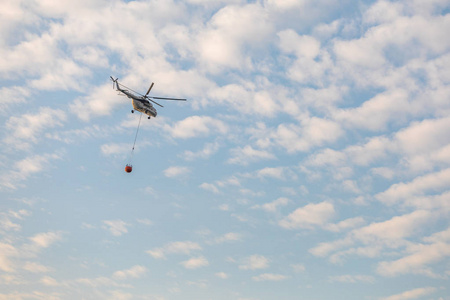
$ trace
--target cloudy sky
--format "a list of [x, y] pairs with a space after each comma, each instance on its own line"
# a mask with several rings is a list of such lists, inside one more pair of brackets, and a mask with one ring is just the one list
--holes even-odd
[[[450, 254], [450, 0], [359, 1], [315, 0], [141, 0], [3, 0], [0, 15], [0, 142], [0, 299], [208, 299], [403, 300], [407, 299], [450, 300]], [[155, 118], [142, 121], [133, 158], [130, 153], [140, 115], [131, 113], [131, 102], [112, 89], [110, 74], [129, 87], [144, 93], [153, 81], [152, 96], [188, 98], [188, 102], [165, 102]], [[125, 164], [132, 162], [133, 173], [124, 173]]]

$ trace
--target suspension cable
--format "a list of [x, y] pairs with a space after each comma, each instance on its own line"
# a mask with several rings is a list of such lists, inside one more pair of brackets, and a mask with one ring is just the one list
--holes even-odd
[[142, 112], [140, 115], [139, 121], [136, 132], [134, 141], [133, 146], [131, 152], [130, 163], [131, 165], [131, 161], [133, 157], [135, 146], [139, 130], [142, 117]]

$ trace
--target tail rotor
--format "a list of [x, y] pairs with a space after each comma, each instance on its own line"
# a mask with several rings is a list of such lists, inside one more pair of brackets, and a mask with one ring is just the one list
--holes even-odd
[[113, 83], [113, 90], [114, 88], [115, 83], [117, 86], [117, 82], [118, 78], [114, 79], [111, 75], [110, 78]]

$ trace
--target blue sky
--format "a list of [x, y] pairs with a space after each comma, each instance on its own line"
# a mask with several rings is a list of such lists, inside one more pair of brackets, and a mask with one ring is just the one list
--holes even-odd
[[[223, 1], [105, 1], [5, 0], [0, 13], [0, 113], [2, 146], [0, 150], [0, 299], [296, 299], [449, 300], [450, 252], [450, 51], [450, 4], [449, 0], [371, 1], [299, 0]], [[125, 173], [140, 114], [131, 114], [131, 102], [112, 89], [110, 74], [129, 87], [144, 93], [153, 81], [152, 96], [188, 98], [188, 102], [165, 102], [155, 119], [143, 119], [132, 161], [133, 173]]]

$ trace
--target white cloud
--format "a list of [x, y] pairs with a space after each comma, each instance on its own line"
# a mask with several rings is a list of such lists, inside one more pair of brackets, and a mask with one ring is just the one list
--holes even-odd
[[90, 75], [90, 70], [87, 68], [79, 65], [71, 59], [58, 58], [51, 62], [59, 67], [52, 70], [48, 70], [42, 73], [40, 79], [30, 80], [30, 86], [35, 89], [48, 90], [62, 90], [79, 89], [79, 81], [81, 81], [83, 77]]
[[139, 265], [135, 265], [129, 269], [114, 272], [112, 276], [116, 279], [119, 280], [125, 280], [131, 278], [139, 278], [141, 277], [147, 272], [147, 268], [143, 266]]
[[48, 168], [51, 164], [50, 162], [53, 160], [62, 159], [62, 154], [57, 152], [53, 154], [32, 155], [14, 163], [13, 162], [13, 166], [9, 172], [6, 172], [0, 175], [0, 189], [4, 188], [7, 189], [16, 189], [20, 186], [22, 181], [24, 181], [34, 174], [48, 170]]
[[30, 12], [23, 9], [21, 1], [5, 1], [3, 4], [3, 10], [2, 17], [0, 21], [0, 35], [6, 40], [13, 31], [17, 28], [21, 28], [24, 26], [32, 24], [36, 21], [37, 17]]
[[446, 242], [450, 242], [450, 227], [445, 230], [440, 232], [437, 232], [428, 237], [425, 237], [423, 240], [427, 242], [434, 243]]
[[[413, 72], [409, 74], [402, 66], [412, 63], [418, 57], [439, 55], [448, 51], [449, 43], [444, 36], [444, 31], [440, 29], [448, 26], [449, 18], [430, 13], [425, 16], [409, 14], [419, 7], [418, 1], [410, 5], [403, 3], [388, 4], [386, 8], [381, 9], [384, 13], [381, 19], [385, 17], [390, 19], [370, 27], [361, 38], [346, 40], [336, 40], [333, 49], [336, 55], [339, 68], [343, 68], [347, 71], [345, 75], [355, 82], [364, 86], [381, 86], [390, 89], [405, 85], [409, 91], [419, 88], [414, 82], [418, 75]], [[367, 22], [378, 20], [369, 14]], [[405, 107], [403, 111], [408, 112], [411, 107]], [[380, 10], [380, 6], [376, 9]]]
[[258, 150], [249, 145], [248, 145], [243, 148], [240, 147], [236, 148], [230, 150], [232, 156], [228, 161], [228, 163], [232, 164], [236, 164], [247, 165], [252, 162], [255, 162], [260, 160], [275, 159], [275, 156], [271, 153], [267, 151], [263, 150]]
[[153, 224], [153, 222], [151, 220], [147, 219], [143, 218], [145, 219], [137, 219], [137, 222], [144, 225], [149, 226]]
[[347, 237], [348, 238], [345, 238], [330, 242], [323, 242], [318, 245], [318, 246], [314, 247], [309, 250], [310, 253], [316, 256], [323, 257], [327, 256], [331, 253], [348, 246], [350, 246], [353, 244], [353, 240], [351, 238]]
[[18, 251], [14, 246], [9, 244], [0, 242], [0, 270], [4, 271], [5, 272], [14, 272], [15, 268], [16, 268], [15, 263], [10, 259], [13, 257], [17, 256], [19, 252]]
[[401, 239], [408, 237], [416, 233], [416, 231], [429, 221], [433, 216], [433, 214], [424, 210], [418, 210], [406, 215], [396, 216], [386, 221], [373, 223], [361, 228], [354, 230], [352, 234], [361, 241], [368, 242], [374, 239], [387, 240], [385, 241], [394, 247], [394, 241], [401, 241]]
[[89, 287], [96, 288], [105, 286], [108, 287], [130, 287], [130, 285], [122, 284], [108, 277], [100, 276], [101, 277], [91, 278], [79, 278], [74, 281], [78, 284], [81, 284]]
[[344, 133], [339, 124], [331, 120], [314, 117], [307, 118], [302, 121], [302, 127], [294, 124], [280, 124], [272, 135], [274, 142], [284, 148], [290, 153], [301, 151], [302, 152], [309, 151], [311, 148], [324, 145], [324, 144], [333, 142], [340, 138]]
[[39, 36], [34, 35], [29, 37], [12, 47], [4, 48], [0, 48], [0, 65], [2, 65], [2, 76], [12, 77], [21, 73], [28, 69], [31, 74], [36, 73], [41, 69], [47, 70], [46, 66], [54, 65], [53, 59], [60, 57], [54, 52], [57, 52], [55, 38], [46, 33], [45, 35]]
[[13, 210], [8, 211], [8, 213], [10, 216], [20, 220], [23, 220], [25, 216], [26, 217], [32, 215], [32, 212], [29, 211], [24, 209], [21, 209], [17, 211], [11, 211]]
[[257, 281], [280, 281], [285, 280], [289, 277], [284, 275], [278, 274], [269, 273], [265, 273], [257, 276], [253, 276], [252, 279], [252, 280]]
[[188, 255], [193, 251], [202, 250], [202, 247], [197, 243], [189, 241], [178, 241], [176, 242], [172, 242], [165, 245], [164, 247], [160, 248], [156, 248], [147, 251], [148, 254], [157, 259], [161, 259], [166, 257], [165, 256], [168, 254], [181, 254]]
[[319, 86], [323, 86], [324, 76], [325, 72], [332, 67], [332, 63], [331, 58], [328, 52], [321, 49], [320, 41], [311, 36], [305, 35], [300, 36], [293, 29], [288, 29], [278, 33], [278, 35], [280, 42], [279, 46], [283, 53], [294, 54], [296, 57], [288, 68], [287, 77], [303, 84], [313, 84]]
[[166, 177], [172, 178], [177, 177], [188, 174], [190, 171], [191, 170], [187, 167], [175, 166], [173, 166], [168, 168], [163, 172]]
[[167, 253], [187, 254], [188, 254], [193, 250], [200, 250], [202, 249], [198, 243], [187, 241], [185, 242], [174, 242], [170, 243], [165, 246], [165, 249]]
[[205, 190], [207, 190], [217, 194], [218, 192], [219, 194], [219, 190], [214, 184], [208, 183], [202, 183], [199, 187]]
[[[45, 34], [29, 34], [10, 47], [0, 48], [0, 63], [3, 67], [1, 72], [3, 76], [12, 77], [26, 75], [38, 76], [38, 79], [30, 80], [29, 83], [34, 89], [59, 90], [66, 90], [78, 87], [78, 81], [84, 77], [90, 75], [90, 69], [76, 63], [62, 51], [58, 48], [59, 34], [60, 32], [55, 24], [50, 22], [48, 27], [52, 28]], [[34, 25], [38, 27], [40, 16], [33, 15], [31, 6], [24, 9], [29, 17], [32, 15]]]
[[124, 292], [120, 290], [109, 291], [109, 297], [107, 297], [111, 299], [124, 300], [132, 300], [133, 298], [133, 294], [131, 293]]
[[236, 176], [232, 176], [228, 178], [223, 180], [219, 180], [215, 182], [217, 185], [218, 186], [224, 188], [222, 187], [231, 186], [240, 186], [240, 180]]
[[[313, 88], [305, 88], [301, 90], [301, 96], [307, 104], [322, 112], [327, 113], [332, 113], [335, 109], [335, 105], [342, 103], [349, 90], [349, 88], [345, 85], [332, 85], [328, 86]], [[299, 115], [299, 113], [296, 114]]]
[[318, 226], [324, 226], [334, 216], [335, 212], [333, 204], [328, 202], [320, 202], [322, 203], [314, 204], [312, 203], [305, 206], [297, 209], [286, 217], [284, 219], [280, 220], [278, 224], [282, 227], [288, 229], [296, 229], [305, 228], [309, 229]]
[[297, 8], [301, 8], [305, 6], [308, 2], [308, 0], [265, 0], [266, 4], [270, 7], [272, 7], [278, 10], [284, 11], [289, 10], [293, 10]]
[[233, 5], [226, 6], [220, 10], [212, 17], [205, 30], [200, 33], [197, 38], [199, 53], [198, 59], [208, 70], [215, 73], [227, 69], [242, 69], [251, 66], [244, 54], [244, 46], [254, 47], [265, 42], [272, 30], [271, 23], [268, 19], [268, 15], [260, 5], [256, 3], [241, 6]]
[[450, 118], [429, 119], [413, 123], [406, 128], [396, 133], [392, 143], [400, 153], [404, 154], [407, 165], [411, 170], [418, 172], [425, 170], [431, 170], [435, 166], [450, 165], [450, 160], [449, 149], [450, 139], [447, 133], [450, 123]]
[[414, 178], [411, 182], [405, 183], [398, 183], [391, 186], [385, 191], [375, 195], [376, 199], [386, 204], [391, 205], [401, 201], [404, 201], [411, 197], [416, 196], [421, 196], [428, 192], [433, 192], [440, 191], [449, 187], [450, 185], [450, 169], [445, 169], [438, 172], [428, 174]]
[[45, 137], [51, 139], [62, 142], [68, 144], [72, 144], [79, 141], [98, 138], [100, 139], [111, 135], [112, 128], [104, 126], [102, 127], [96, 124], [79, 129], [75, 129], [63, 130], [45, 133]]
[[190, 269], [196, 269], [202, 267], [208, 266], [209, 264], [208, 260], [205, 257], [201, 256], [199, 257], [195, 257], [185, 261], [181, 262], [181, 263], [185, 268]]
[[255, 205], [251, 208], [256, 209], [260, 209], [264, 210], [268, 212], [276, 212], [278, 209], [278, 207], [285, 206], [291, 202], [288, 198], [281, 197], [271, 202], [259, 205]]
[[39, 233], [30, 238], [29, 238], [33, 243], [32, 245], [39, 249], [43, 248], [47, 248], [52, 244], [62, 239], [62, 232], [46, 232], [42, 233]]
[[[329, 256], [330, 261], [334, 263], [338, 263], [342, 262], [343, 257], [356, 256], [375, 258], [379, 257], [387, 251], [393, 251], [407, 247], [410, 243], [406, 239], [418, 234], [418, 231], [422, 228], [435, 216], [430, 212], [423, 210], [418, 210], [408, 214], [394, 217], [388, 220], [380, 222], [375, 222], [363, 227], [354, 229], [348, 233], [345, 237], [334, 241], [321, 243], [317, 246], [309, 250], [314, 256]], [[353, 219], [350, 223], [354, 223]]]
[[375, 282], [375, 278], [373, 276], [365, 275], [341, 275], [337, 276], [333, 276], [329, 277], [329, 280], [332, 282], [351, 283], [361, 283], [359, 282], [368, 283], [373, 283]]
[[361, 144], [350, 145], [340, 151], [327, 148], [312, 155], [306, 160], [306, 165], [310, 166], [325, 167], [338, 167], [347, 166], [351, 164], [358, 166], [370, 166], [380, 162], [393, 155], [401, 155], [403, 158], [397, 170], [391, 167], [374, 167], [371, 171], [375, 174], [390, 179], [394, 178], [396, 174], [401, 174], [405, 167], [415, 173], [431, 170], [436, 166], [444, 166], [450, 163], [450, 153], [448, 144], [450, 141], [446, 134], [446, 129], [449, 125], [448, 117], [440, 119], [429, 119], [417, 123], [413, 123], [407, 127], [399, 131], [391, 138], [384, 136], [379, 136], [371, 137]]
[[305, 57], [313, 59], [319, 54], [320, 48], [320, 42], [313, 37], [304, 35], [305, 36], [299, 36], [295, 31], [291, 29], [287, 29], [278, 33], [280, 39], [280, 43], [279, 47], [280, 47], [282, 51], [289, 53], [294, 53], [300, 57]]
[[50, 107], [41, 107], [36, 114], [24, 114], [19, 117], [10, 117], [6, 124], [6, 128], [12, 133], [4, 139], [4, 143], [10, 145], [14, 145], [15, 149], [29, 149], [32, 143], [37, 143], [38, 139], [42, 136], [42, 132], [50, 128], [62, 126], [67, 117], [65, 112], [63, 110], [48, 108]]
[[[202, 70], [196, 68], [192, 68], [188, 70], [181, 70], [173, 66], [165, 61], [161, 61], [155, 66], [159, 71], [152, 76], [157, 81], [157, 85], [154, 88], [153, 92], [159, 96], [168, 97], [178, 97], [187, 98], [187, 102], [180, 103], [172, 103], [166, 102], [164, 107], [177, 105], [181, 111], [186, 110], [185, 105], [191, 105], [196, 108], [207, 103], [206, 93], [216, 87], [216, 82], [202, 72]], [[181, 55], [183, 55], [184, 47], [188, 48], [186, 55], [191, 55], [193, 44], [189, 42], [189, 43], [175, 50]], [[142, 68], [141, 80], [145, 80], [144, 85], [148, 84], [148, 71]], [[160, 113], [158, 117], [154, 121], [159, 119], [164, 112], [164, 109], [158, 110]], [[187, 36], [183, 36], [183, 38], [192, 38], [192, 31]], [[153, 59], [145, 61], [151, 63]], [[180, 27], [174, 29], [179, 31]], [[157, 40], [161, 41], [160, 36]], [[171, 26], [169, 24], [165, 29]], [[167, 54], [164, 54], [161, 58]]]
[[165, 258], [164, 250], [160, 248], [155, 248], [157, 249], [154, 249], [146, 251], [146, 253], [150, 255], [154, 258], [157, 259], [161, 259]]
[[206, 159], [218, 151], [219, 147], [219, 143], [215, 142], [216, 143], [209, 143], [205, 144], [204, 148], [201, 150], [197, 152], [188, 151], [188, 150], [184, 152], [182, 156], [187, 160], [190, 161], [200, 158]]
[[[343, 190], [356, 194], [361, 194], [361, 190], [358, 186], [357, 181], [348, 179], [342, 181], [341, 186]], [[340, 170], [341, 172], [338, 176], [337, 174], [337, 178], [341, 178], [349, 175], [346, 175], [350, 173], [351, 173], [351, 169], [344, 168]]]
[[18, 277], [19, 276], [9, 274], [5, 274], [0, 276], [0, 283], [1, 281], [3, 285], [20, 285], [25, 283], [26, 282]]
[[28, 238], [29, 242], [28, 243], [24, 243], [20, 246], [16, 246], [12, 243], [6, 243], [0, 242], [0, 270], [7, 272], [17, 272], [21, 269], [33, 273], [41, 273], [48, 272], [52, 270], [50, 267], [45, 266], [38, 262], [26, 261], [21, 260], [35, 257], [43, 250], [51, 246], [63, 238], [63, 232], [59, 231], [50, 231], [46, 232], [38, 233]]
[[215, 273], [215, 276], [220, 278], [223, 279], [228, 279], [229, 277], [229, 275], [227, 273], [223, 272], [217, 272], [219, 273]]
[[269, 264], [269, 259], [262, 255], [258, 255], [256, 254], [250, 256], [243, 260], [243, 264], [239, 265], [239, 269], [246, 270], [252, 270], [263, 269], [268, 268]]
[[372, 168], [371, 171], [374, 174], [390, 180], [394, 178], [395, 172], [396, 171], [391, 168], [387, 167], [378, 167], [376, 168]]
[[450, 138], [447, 133], [450, 125], [450, 117], [445, 118], [433, 119], [427, 119], [420, 122], [416, 122], [395, 134], [395, 138], [404, 152], [409, 153], [413, 153], [430, 152], [430, 150], [437, 149], [450, 143]]
[[18, 231], [22, 229], [21, 225], [13, 222], [12, 219], [21, 220], [23, 220], [24, 217], [32, 215], [30, 211], [25, 210], [21, 209], [23, 210], [16, 211], [0, 212], [0, 234], [1, 232], [12, 231]]
[[380, 136], [382, 137], [375, 137], [371, 138], [368, 142], [362, 145], [354, 145], [347, 147], [344, 151], [350, 161], [359, 166], [367, 166], [378, 160], [382, 159], [386, 157], [391, 147], [390, 141], [386, 137]]
[[230, 84], [213, 89], [208, 93], [214, 104], [220, 104], [233, 109], [242, 114], [253, 115], [259, 115], [267, 117], [272, 117], [281, 110], [280, 106], [289, 104], [287, 103], [281, 103], [275, 99], [281, 98], [285, 100], [284, 98], [274, 94], [274, 87], [267, 83], [256, 85], [252, 82], [243, 82], [240, 84]]
[[304, 272], [306, 269], [304, 265], [302, 264], [293, 264], [295, 265], [291, 265], [291, 266], [294, 271], [294, 272], [299, 273]]
[[344, 152], [334, 150], [332, 149], [327, 148], [322, 150], [321, 150], [311, 156], [310, 156], [306, 162], [308, 165], [317, 166], [337, 166], [342, 165], [346, 162], [347, 158], [347, 157]]
[[57, 154], [48, 154], [44, 155], [37, 155], [30, 157], [28, 157], [22, 160], [15, 163], [15, 169], [17, 169], [17, 177], [21, 177], [24, 178], [24, 179], [32, 174], [42, 171], [50, 159], [60, 159], [60, 156]]
[[223, 204], [218, 207], [220, 209], [218, 210], [225, 211], [229, 211], [230, 209], [229, 205], [227, 204]]
[[52, 269], [39, 263], [33, 262], [26, 262], [24, 266], [23, 267], [24, 270], [34, 273], [45, 273], [50, 271]]
[[369, 23], [384, 23], [396, 20], [400, 16], [402, 12], [402, 4], [398, 3], [394, 3], [386, 1], [378, 1], [368, 8], [364, 14], [364, 22]]
[[185, 139], [197, 137], [202, 136], [207, 136], [213, 132], [217, 132], [223, 134], [227, 133], [228, 129], [227, 125], [221, 121], [208, 116], [192, 116], [180, 121], [179, 121], [172, 126], [167, 125], [166, 130], [170, 133], [172, 137], [177, 138]]
[[55, 279], [49, 276], [45, 276], [41, 278], [39, 282], [46, 286], [55, 287], [60, 285], [60, 283]]
[[397, 260], [391, 261], [383, 261], [378, 264], [377, 268], [377, 272], [382, 275], [391, 277], [400, 275], [401, 274], [418, 274], [427, 275], [431, 277], [437, 276], [426, 266], [430, 264], [441, 261], [447, 257], [450, 257], [450, 244], [446, 243], [434, 243], [429, 245], [415, 245], [410, 247], [413, 252]]
[[0, 214], [0, 231], [8, 231], [12, 230], [17, 231], [21, 229], [21, 225], [17, 224], [12, 222], [9, 217], [3, 214]]
[[350, 218], [342, 221], [336, 224], [327, 224], [324, 229], [335, 232], [340, 232], [340, 231], [352, 228], [357, 227], [363, 224], [364, 222], [364, 218], [362, 217], [353, 217], [355, 218]]
[[74, 59], [83, 63], [87, 65], [99, 67], [108, 67], [108, 61], [106, 53], [100, 49], [94, 47], [88, 46], [84, 46], [86, 47], [82, 47], [74, 49], [72, 54], [73, 54]]
[[431, 287], [427, 287], [423, 288], [418, 288], [411, 290], [406, 291], [399, 294], [393, 295], [388, 297], [380, 298], [380, 300], [404, 300], [420, 298], [421, 297], [426, 296], [435, 292], [437, 288]]
[[126, 104], [131, 102], [126, 98], [117, 96], [117, 92], [114, 92], [110, 84], [106, 84], [99, 87], [94, 88], [89, 94], [90, 95], [80, 97], [74, 100], [74, 102], [69, 106], [71, 111], [79, 118], [84, 121], [89, 121], [92, 117], [99, 116], [104, 116], [109, 115], [117, 106]]
[[[242, 188], [240, 189], [239, 190], [240, 194], [241, 194], [247, 197], [263, 197], [265, 194], [265, 192], [259, 190], [255, 191], [251, 189]], [[246, 203], [248, 201], [244, 199], [242, 203]]]
[[213, 243], [217, 244], [221, 244], [227, 242], [239, 241], [242, 240], [242, 234], [237, 233], [233, 232], [230, 232], [218, 237], [217, 237], [213, 239]]
[[102, 153], [103, 154], [107, 156], [116, 155], [123, 155], [131, 151], [130, 146], [130, 144], [120, 143], [122, 144], [112, 143], [108, 143], [110, 144], [105, 144], [101, 145], [100, 149]]
[[334, 53], [337, 55], [338, 59], [342, 60], [353, 65], [360, 66], [365, 68], [372, 69], [380, 67], [385, 63], [385, 59], [380, 50], [370, 39], [362, 38], [357, 40], [343, 41], [339, 40], [335, 42], [334, 47]]
[[8, 111], [10, 106], [14, 107], [15, 104], [23, 103], [30, 97], [31, 93], [27, 88], [18, 86], [14, 86], [10, 87], [4, 87], [0, 88], [0, 112], [4, 112]]
[[130, 225], [129, 224], [121, 220], [104, 220], [103, 222], [105, 226], [103, 226], [103, 228], [109, 231], [112, 235], [116, 236], [120, 236], [124, 234], [128, 233], [128, 229], [126, 228]]
[[376, 131], [385, 130], [390, 122], [396, 122], [406, 117], [405, 114], [408, 113], [408, 94], [402, 90], [393, 90], [395, 91], [390, 91], [383, 94], [378, 94], [373, 98], [364, 102], [360, 107], [338, 111], [335, 116], [337, 120], [347, 123], [350, 128], [365, 128], [369, 130]]
[[264, 178], [266, 177], [279, 179], [283, 179], [285, 178], [284, 173], [286, 170], [286, 169], [282, 167], [278, 167], [270, 168], [272, 167], [268, 167], [257, 171], [256, 176], [260, 178]]

